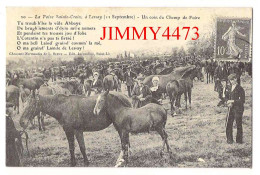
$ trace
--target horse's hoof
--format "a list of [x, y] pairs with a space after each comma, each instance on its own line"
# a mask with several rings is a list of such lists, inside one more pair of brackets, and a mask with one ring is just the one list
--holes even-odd
[[125, 160], [123, 159], [121, 159], [117, 161], [115, 166], [116, 168], [119, 167], [125, 167], [126, 165]]

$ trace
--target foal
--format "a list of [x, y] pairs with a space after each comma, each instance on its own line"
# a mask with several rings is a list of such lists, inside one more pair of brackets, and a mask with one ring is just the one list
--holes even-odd
[[168, 136], [165, 130], [165, 126], [167, 119], [167, 113], [165, 109], [161, 106], [157, 104], [151, 103], [144, 106], [140, 108], [135, 109], [130, 107], [121, 99], [119, 97], [112, 94], [108, 91], [104, 91], [97, 99], [96, 104], [94, 110], [94, 114], [99, 115], [100, 111], [107, 113], [114, 125], [119, 134], [121, 141], [121, 149], [122, 147], [121, 153], [118, 159], [120, 161], [119, 164], [125, 163], [126, 166], [128, 162], [128, 149], [130, 144], [129, 139], [129, 133], [139, 133], [153, 131], [157, 131], [163, 140], [163, 144], [162, 153], [166, 144], [168, 154], [170, 151], [170, 149], [167, 138]]

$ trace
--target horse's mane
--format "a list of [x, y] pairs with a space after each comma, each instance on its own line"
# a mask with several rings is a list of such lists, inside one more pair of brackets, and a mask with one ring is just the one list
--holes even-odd
[[175, 68], [171, 67], [167, 67], [169, 68], [166, 68], [159, 73], [158, 75], [163, 75], [170, 74], [173, 70]]
[[124, 94], [113, 92], [108, 93], [114, 98], [116, 98], [116, 100], [120, 101], [121, 104], [123, 104], [123, 106], [128, 107], [132, 107], [132, 105], [130, 101], [128, 99]]
[[186, 78], [190, 75], [191, 71], [192, 71], [197, 67], [193, 65], [189, 66], [176, 68], [173, 72], [174, 74], [178, 74], [178, 75], [182, 77], [180, 78]]
[[185, 72], [184, 73], [182, 76], [182, 78], [186, 78], [190, 76], [192, 72], [192, 70], [193, 72], [195, 68], [196, 70], [195, 66], [194, 68], [192, 68], [188, 70]]

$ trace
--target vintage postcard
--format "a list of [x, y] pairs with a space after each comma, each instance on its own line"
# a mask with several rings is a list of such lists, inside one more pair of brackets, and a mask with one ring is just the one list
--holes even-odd
[[252, 80], [253, 24], [252, 8], [125, 8], [43, 7], [6, 7], [6, 167], [67, 167], [71, 166], [84, 167], [153, 167], [186, 168], [252, 168]]

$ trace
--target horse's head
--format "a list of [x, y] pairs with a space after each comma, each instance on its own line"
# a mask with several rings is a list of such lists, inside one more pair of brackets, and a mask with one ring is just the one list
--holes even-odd
[[27, 128], [29, 121], [31, 121], [35, 116], [39, 114], [40, 110], [39, 112], [39, 96], [37, 95], [36, 94], [34, 98], [32, 95], [30, 95], [27, 100], [25, 107], [20, 119], [20, 123], [21, 127], [23, 127], [25, 129]]
[[99, 98], [97, 98], [93, 113], [96, 115], [99, 115], [103, 108], [104, 109], [106, 106], [106, 99], [109, 92], [110, 91], [106, 91], [104, 92], [97, 97]]

